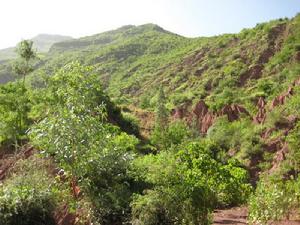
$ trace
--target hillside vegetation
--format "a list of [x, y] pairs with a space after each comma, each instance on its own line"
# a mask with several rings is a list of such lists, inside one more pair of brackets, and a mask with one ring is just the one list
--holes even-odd
[[0, 210], [0, 221], [7, 225], [20, 224], [42, 224], [57, 225], [94, 224], [109, 225], [113, 224], [154, 225], [162, 224], [201, 225], [211, 224], [213, 210], [243, 205], [249, 208], [248, 223], [253, 224], [267, 224], [273, 221], [299, 220], [300, 210], [300, 119], [300, 15], [290, 19], [280, 19], [260, 24], [251, 29], [245, 29], [237, 34], [226, 34], [213, 37], [187, 38], [167, 31], [157, 25], [125, 26], [115, 30], [87, 37], [69, 40], [53, 44], [43, 58], [29, 57], [26, 70], [21, 70], [24, 82], [15, 75], [11, 60], [0, 64], [0, 132]]
[[[40, 53], [47, 53], [52, 45], [55, 43], [68, 40], [73, 38], [68, 36], [54, 35], [44, 34], [40, 34], [31, 39], [34, 43], [34, 48]], [[17, 54], [14, 47], [10, 47], [12, 48], [1, 49], [0, 52], [0, 62], [12, 59], [15, 59], [17, 56]]]

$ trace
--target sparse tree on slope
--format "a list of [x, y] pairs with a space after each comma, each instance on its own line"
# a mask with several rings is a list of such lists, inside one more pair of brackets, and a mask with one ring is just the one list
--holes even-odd
[[36, 58], [36, 53], [33, 49], [33, 42], [29, 40], [22, 40], [18, 45], [16, 49], [17, 55], [18, 53], [19, 58], [16, 62], [14, 66], [14, 69], [17, 74], [23, 77], [23, 86], [25, 86], [25, 78], [29, 73], [33, 71], [33, 67], [32, 66], [31, 61]]

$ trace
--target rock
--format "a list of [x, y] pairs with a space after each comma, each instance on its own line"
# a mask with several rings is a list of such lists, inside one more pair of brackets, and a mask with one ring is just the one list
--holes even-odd
[[243, 114], [249, 115], [249, 114], [245, 108], [237, 104], [230, 104], [232, 105], [227, 105], [223, 107], [221, 111], [218, 113], [220, 116], [227, 115], [229, 121], [231, 122], [240, 118], [240, 115]]
[[289, 149], [287, 143], [284, 143], [283, 146], [280, 151], [278, 151], [275, 155], [273, 159], [272, 166], [271, 170], [270, 168], [270, 173], [274, 172], [279, 166], [281, 162], [285, 160], [286, 158], [286, 154], [288, 153]]
[[279, 151], [282, 147], [283, 146], [281, 138], [278, 138], [274, 139], [265, 144], [264, 145], [263, 147], [266, 151], [274, 153], [275, 152]]
[[207, 70], [208, 68], [208, 66], [206, 65], [202, 67], [197, 69], [194, 74], [196, 76], [201, 76], [203, 72]]
[[276, 131], [276, 128], [272, 127], [273, 128], [269, 128], [265, 130], [261, 133], [261, 137], [264, 139], [265, 139], [269, 138], [273, 131]]
[[56, 212], [54, 217], [57, 225], [75, 225], [76, 218], [76, 214], [72, 213], [69, 213], [69, 209], [67, 205], [66, 205], [61, 208], [61, 209]]
[[294, 59], [295, 57], [295, 61], [300, 62], [300, 51], [298, 51], [295, 55]]
[[257, 64], [253, 66], [248, 69], [245, 73], [241, 74], [239, 81], [239, 86], [242, 86], [246, 84], [247, 80], [252, 79], [256, 79], [260, 78], [260, 77], [262, 73], [262, 71], [264, 67], [262, 64]]
[[200, 125], [200, 130], [202, 134], [206, 134], [208, 129], [212, 126], [214, 122], [216, 117], [212, 114], [214, 113], [207, 113], [202, 119]]
[[293, 86], [299, 86], [300, 84], [300, 77], [293, 82]]
[[196, 105], [193, 110], [193, 112], [196, 116], [198, 118], [203, 118], [208, 112], [208, 107], [204, 101], [202, 100], [200, 100]]
[[182, 108], [176, 108], [172, 110], [172, 117], [174, 120], [183, 119], [184, 117], [184, 109]]
[[258, 112], [254, 118], [253, 117], [254, 122], [259, 124], [264, 123], [264, 122], [266, 118], [266, 111], [265, 107], [266, 103], [263, 97], [260, 97], [257, 104], [258, 110]]

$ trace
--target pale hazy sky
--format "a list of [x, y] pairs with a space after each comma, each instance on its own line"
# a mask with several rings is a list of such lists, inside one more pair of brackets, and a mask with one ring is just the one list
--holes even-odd
[[246, 27], [253, 27], [256, 23], [263, 22], [273, 19], [283, 17], [291, 17], [300, 11], [300, 0], [187, 0], [0, 0], [0, 18], [1, 24], [0, 45], [0, 49], [6, 47], [13, 46], [22, 39], [31, 38], [36, 35], [42, 33], [69, 35], [74, 37], [78, 37], [95, 34], [129, 24], [138, 25], [146, 23], [155, 23], [170, 31], [186, 36], [194, 37], [197, 36], [208, 36], [223, 33], [228, 33], [237, 32]]

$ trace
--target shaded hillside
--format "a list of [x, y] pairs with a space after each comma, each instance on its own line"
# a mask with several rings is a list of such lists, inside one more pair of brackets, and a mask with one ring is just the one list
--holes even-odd
[[[40, 34], [31, 39], [34, 43], [34, 48], [40, 53], [44, 53], [48, 52], [51, 46], [55, 43], [72, 39], [72, 37], [59, 35]], [[16, 58], [15, 48], [13, 47], [9, 47], [11, 48], [1, 49], [0, 52], [0, 61], [8, 60], [11, 59]]]

